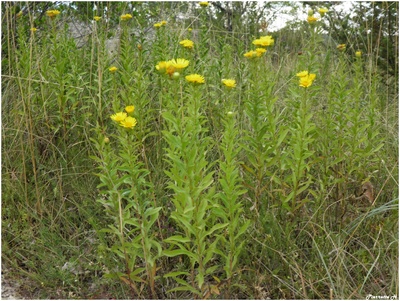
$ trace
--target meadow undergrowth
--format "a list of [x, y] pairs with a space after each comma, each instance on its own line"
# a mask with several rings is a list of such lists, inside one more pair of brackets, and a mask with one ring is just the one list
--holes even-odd
[[[77, 298], [246, 299], [282, 298], [293, 299], [364, 298], [368, 295], [398, 295], [398, 164], [397, 95], [388, 94], [376, 63], [375, 53], [356, 53], [350, 44], [328, 45], [318, 22], [329, 17], [329, 12], [304, 22], [294, 35], [303, 48], [301, 54], [274, 53], [284, 51], [276, 34], [261, 31], [236, 32], [208, 25], [210, 4], [196, 4], [190, 17], [183, 21], [164, 14], [147, 28], [150, 21], [130, 14], [123, 5], [113, 8], [118, 12], [117, 31], [110, 30], [106, 12], [93, 11], [94, 20], [86, 20], [92, 30], [85, 45], [78, 47], [61, 20], [67, 17], [65, 11], [47, 10], [39, 29], [34, 26], [39, 12], [29, 10], [19, 16], [14, 5], [2, 4], [7, 30], [3, 30], [2, 99], [2, 262], [14, 268], [15, 275], [31, 278], [34, 289], [27, 289], [33, 297]], [[115, 43], [110, 51], [110, 36]]]

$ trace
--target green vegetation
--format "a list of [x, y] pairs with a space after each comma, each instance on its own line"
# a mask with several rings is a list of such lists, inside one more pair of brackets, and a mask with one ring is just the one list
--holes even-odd
[[[368, 295], [398, 295], [398, 60], [393, 49], [398, 49], [393, 18], [398, 16], [398, 2], [357, 6], [355, 17], [341, 21], [330, 2], [325, 3], [328, 11], [318, 13], [321, 3], [303, 3], [309, 17], [292, 23], [277, 32], [269, 32], [263, 14], [287, 3], [273, 2], [258, 8], [255, 2], [216, 2], [212, 3], [166, 2], [140, 2], [2, 3], [2, 264], [13, 271], [6, 276], [16, 281], [24, 278], [23, 292], [28, 298], [112, 299], [363, 299]], [[357, 22], [370, 29], [364, 44]], [[82, 37], [71, 36], [73, 24], [79, 24]]]

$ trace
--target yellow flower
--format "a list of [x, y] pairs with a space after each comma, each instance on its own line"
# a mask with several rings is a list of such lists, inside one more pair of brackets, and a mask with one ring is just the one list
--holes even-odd
[[192, 74], [185, 77], [185, 79], [189, 82], [195, 84], [201, 84], [205, 83], [205, 80], [203, 76], [196, 74]]
[[156, 66], [156, 70], [162, 73], [165, 72], [166, 72], [166, 71], [170, 64], [171, 63], [166, 61], [163, 61], [159, 62]]
[[247, 58], [254, 58], [258, 57], [258, 55], [257, 51], [252, 50], [247, 52], [243, 55]]
[[167, 21], [164, 21], [164, 20], [160, 22], [153, 25], [155, 28], [159, 28], [165, 26], [167, 23]]
[[337, 47], [338, 50], [341, 51], [345, 51], [346, 49], [346, 44], [339, 44]]
[[297, 72], [296, 76], [301, 77], [307, 76], [309, 73], [308, 71], [303, 71], [298, 73]]
[[305, 76], [300, 77], [299, 83], [301, 87], [307, 88], [312, 85], [313, 82], [316, 76], [315, 74], [308, 74]]
[[167, 62], [171, 64], [169, 65], [175, 68], [175, 69], [180, 70], [185, 68], [189, 65], [189, 61], [185, 59], [179, 58], [178, 59], [174, 59]]
[[186, 39], [182, 41], [181, 40], [180, 45], [181, 45], [186, 48], [191, 49], [192, 49], [194, 45], [193, 41]]
[[120, 122], [126, 119], [127, 117], [127, 113], [125, 112], [118, 112], [120, 113], [112, 114], [110, 118], [115, 121], [118, 122]]
[[132, 105], [127, 106], [125, 107], [125, 111], [129, 114], [129, 113], [133, 113], [135, 109], [136, 108]]
[[21, 11], [23, 10], [19, 11], [16, 15], [17, 18], [19, 18], [23, 15], [23, 11]]
[[124, 21], [128, 20], [132, 18], [132, 15], [130, 14], [123, 14], [125, 15], [121, 15], [121, 20]]
[[318, 11], [322, 17], [324, 16], [327, 11], [328, 13], [328, 9], [324, 7], [322, 7], [318, 9]]
[[258, 48], [255, 50], [257, 57], [261, 57], [266, 51], [266, 49], [262, 48]]
[[115, 73], [118, 69], [117, 67], [113, 66], [109, 68], [109, 70], [111, 73]]
[[274, 45], [274, 38], [273, 40], [272, 36], [261, 36], [260, 38], [253, 41], [252, 43], [257, 46], [264, 47], [270, 46]]
[[97, 21], [101, 20], [101, 17], [99, 16], [94, 16], [94, 19], [97, 23]]
[[229, 88], [233, 88], [236, 87], [236, 81], [232, 79], [222, 79], [222, 83], [227, 87]]
[[188, 31], [191, 32], [192, 30], [192, 28], [188, 28]]
[[60, 14], [60, 11], [56, 10], [48, 10], [47, 12], [46, 10], [46, 15], [52, 19], [56, 17], [56, 16]]
[[208, 7], [209, 6], [209, 2], [203, 1], [205, 2], [199, 2], [199, 5], [202, 7]]
[[317, 20], [318, 22], [318, 18], [313, 16], [308, 16], [307, 21], [309, 24], [314, 24]]
[[37, 31], [37, 28], [33, 27], [29, 30], [33, 33]]
[[362, 54], [363, 53], [359, 50], [357, 51], [356, 51], [355, 55], [357, 58], [361, 58]]
[[134, 118], [129, 116], [124, 119], [124, 120], [120, 122], [120, 125], [125, 128], [132, 129], [136, 126], [137, 122], [138, 121]]

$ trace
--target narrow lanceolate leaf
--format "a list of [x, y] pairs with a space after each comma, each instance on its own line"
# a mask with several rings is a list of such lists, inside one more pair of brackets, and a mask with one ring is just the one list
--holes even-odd
[[201, 237], [201, 240], [205, 239], [208, 235], [209, 236], [215, 231], [219, 229], [221, 229], [228, 226], [229, 224], [230, 223], [225, 223], [223, 224], [217, 224], [215, 225], [209, 230]]
[[182, 249], [179, 249], [175, 250], [164, 250], [162, 254], [168, 257], [175, 257], [181, 255], [186, 255], [192, 259], [195, 261], [193, 262], [198, 262], [198, 255], [194, 253], [187, 250]]
[[184, 237], [180, 235], [176, 235], [169, 237], [165, 239], [164, 238], [164, 242], [171, 243], [177, 243], [175, 242], [186, 243], [191, 241], [191, 239], [190, 238]]

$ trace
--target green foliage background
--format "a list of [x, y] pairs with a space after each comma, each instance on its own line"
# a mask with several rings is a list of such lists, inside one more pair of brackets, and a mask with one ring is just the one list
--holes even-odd
[[[136, 298], [189, 299], [193, 298], [272, 299], [354, 299], [374, 295], [398, 295], [398, 36], [398, 2], [359, 2], [353, 5], [352, 14], [340, 13], [332, 2], [303, 2], [299, 5], [283, 2], [215, 2], [204, 8], [193, 2], [2, 2], [2, 266], [27, 298]], [[293, 14], [323, 6], [330, 10], [314, 27], [298, 18], [277, 32], [268, 32], [268, 23], [273, 21], [280, 9], [289, 8]], [[191, 61], [177, 81], [157, 73], [154, 66], [160, 61], [182, 57]], [[110, 115], [123, 110], [126, 105], [134, 105], [137, 124], [133, 131], [126, 131], [110, 120]], [[275, 43], [262, 58], [248, 60], [242, 55], [254, 47], [252, 41], [262, 35], [272, 35]], [[296, 74], [304, 69], [316, 74], [316, 81], [307, 90], [299, 86]], [[207, 83], [197, 87], [190, 86], [183, 77], [191, 73], [203, 74]], [[235, 78], [237, 86], [229, 91], [220, 83], [223, 78]], [[178, 42], [189, 38], [196, 44], [193, 51], [182, 48]], [[48, 9], [58, 9], [62, 13], [53, 20], [45, 15]], [[369, 200], [365, 193], [368, 182], [374, 187], [374, 198]], [[162, 20], [169, 22], [157, 31], [152, 25]], [[72, 28], [82, 35], [79, 40], [70, 37]], [[120, 15], [132, 13], [132, 20], [120, 21]], [[346, 52], [336, 50], [337, 44], [346, 44]], [[115, 74], [108, 71], [111, 65], [119, 68]], [[116, 43], [111, 52], [108, 46], [112, 39]], [[362, 58], [354, 57], [357, 50], [362, 50]], [[93, 16], [101, 16], [102, 20], [94, 23]]]

